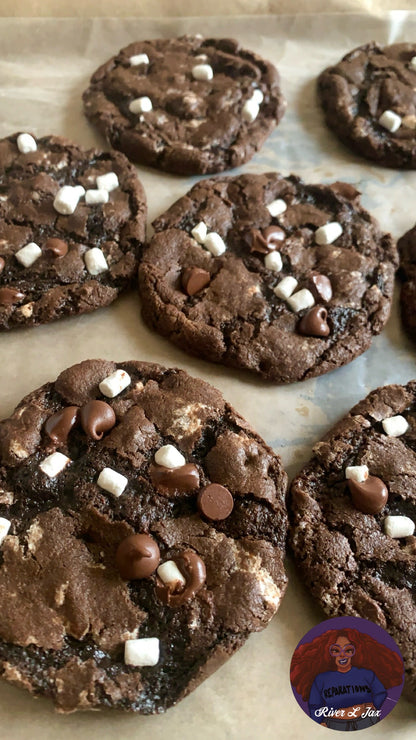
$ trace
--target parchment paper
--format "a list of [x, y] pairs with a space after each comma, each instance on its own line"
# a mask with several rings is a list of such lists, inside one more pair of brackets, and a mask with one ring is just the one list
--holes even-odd
[[[232, 35], [278, 65], [289, 107], [282, 122], [261, 151], [243, 170], [253, 173], [275, 169], [298, 173], [310, 182], [331, 182], [340, 178], [354, 183], [363, 193], [363, 203], [380, 221], [383, 227], [398, 236], [415, 223], [414, 194], [416, 175], [375, 167], [344, 149], [325, 127], [315, 99], [315, 78], [321, 69], [358, 44], [374, 39], [382, 43], [416, 39], [416, 13], [397, 12], [381, 17], [321, 15], [247, 18], [221, 18], [153, 20], [50, 20], [0, 20], [0, 137], [17, 130], [67, 135], [85, 146], [104, 144], [83, 117], [80, 98], [92, 71], [121, 47], [134, 39], [201, 32], [206, 35]], [[146, 328], [140, 318], [138, 297], [133, 293], [97, 313], [37, 328], [0, 335], [0, 417], [8, 416], [24, 394], [53, 378], [68, 365], [93, 356], [118, 360], [143, 359], [179, 366], [219, 387], [225, 395], [282, 457], [291, 476], [310, 455], [312, 444], [371, 389], [388, 382], [404, 382], [416, 376], [416, 352], [400, 329], [397, 304], [387, 327], [369, 351], [349, 365], [323, 377], [287, 387], [273, 387], [241, 373], [192, 359]], [[310, 721], [294, 701], [289, 682], [289, 665], [293, 650], [306, 631], [324, 618], [289, 565], [290, 584], [280, 611], [265, 632], [252, 636], [242, 650], [186, 700], [160, 717], [143, 717], [108, 711], [60, 716], [55, 714], [48, 700], [34, 700], [26, 693], [0, 681], [0, 738], [44, 740], [114, 740], [121, 738], [185, 740], [226, 739], [322, 738], [326, 731]], [[147, 191], [150, 220], [188, 190], [195, 179], [158, 174], [142, 167], [137, 171]], [[366, 730], [366, 737], [385, 738], [399, 735], [405, 740], [415, 736], [415, 708], [402, 699], [391, 715], [378, 726]]]

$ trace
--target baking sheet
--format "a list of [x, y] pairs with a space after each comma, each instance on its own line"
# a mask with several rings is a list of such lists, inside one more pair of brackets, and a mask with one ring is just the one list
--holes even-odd
[[[80, 99], [92, 71], [121, 47], [136, 39], [192, 33], [237, 37], [243, 44], [273, 61], [279, 68], [288, 105], [286, 115], [261, 152], [240, 171], [257, 172], [279, 169], [285, 174], [295, 172], [310, 182], [352, 181], [363, 193], [363, 204], [397, 237], [415, 223], [414, 196], [416, 172], [401, 173], [372, 165], [348, 152], [324, 126], [315, 98], [315, 75], [356, 45], [374, 39], [384, 44], [416, 38], [416, 13], [394, 12], [384, 16], [318, 15], [154, 20], [128, 19], [0, 19], [0, 137], [17, 130], [66, 135], [85, 146], [104, 144], [83, 117]], [[292, 477], [309, 455], [313, 443], [371, 389], [388, 382], [404, 382], [416, 376], [415, 351], [400, 329], [397, 302], [385, 332], [374, 340], [372, 348], [349, 365], [323, 377], [287, 387], [274, 387], [243, 373], [192, 359], [144, 326], [139, 313], [139, 299], [134, 293], [95, 313], [0, 336], [0, 417], [8, 416], [24, 394], [53, 378], [68, 365], [93, 356], [117, 360], [142, 359], [178, 366], [216, 385], [280, 455]], [[34, 700], [28, 694], [0, 681], [0, 738], [45, 740], [143, 738], [181, 740], [229, 739], [323, 737], [325, 732], [304, 715], [293, 698], [289, 682], [289, 666], [293, 650], [304, 633], [324, 617], [307, 593], [289, 563], [290, 584], [280, 611], [265, 632], [252, 636], [240, 652], [190, 696], [163, 716], [143, 717], [107, 711], [57, 716], [48, 700]], [[181, 178], [138, 167], [149, 201], [149, 221], [189, 189], [197, 178]], [[402, 740], [414, 737], [415, 708], [403, 699], [383, 723], [366, 731], [366, 737], [387, 738], [400, 732]]]

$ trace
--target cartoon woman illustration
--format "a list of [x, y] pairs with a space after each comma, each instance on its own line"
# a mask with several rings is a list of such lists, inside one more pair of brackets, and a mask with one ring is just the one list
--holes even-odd
[[377, 723], [381, 717], [381, 708], [387, 697], [387, 689], [401, 684], [403, 679], [403, 665], [399, 655], [368, 635], [352, 628], [328, 630], [311, 641], [300, 645], [293, 656], [290, 676], [292, 685], [308, 704], [310, 716], [319, 724], [336, 730], [347, 731], [362, 729]]

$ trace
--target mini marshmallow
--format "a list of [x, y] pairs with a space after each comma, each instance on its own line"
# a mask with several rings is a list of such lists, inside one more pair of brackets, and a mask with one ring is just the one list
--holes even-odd
[[385, 517], [384, 522], [384, 530], [387, 535], [393, 538], [400, 538], [414, 535], [415, 525], [412, 519], [406, 516], [394, 515]]
[[252, 98], [251, 99], [253, 100], [259, 105], [263, 102], [264, 98], [264, 96], [261, 90], [257, 88], [253, 92]]
[[37, 144], [35, 140], [31, 134], [23, 133], [18, 135], [16, 142], [19, 151], [24, 154], [32, 152], [37, 151]]
[[343, 230], [341, 224], [337, 222], [330, 222], [322, 226], [317, 229], [314, 236], [315, 242], [319, 245], [326, 245], [331, 244], [342, 234]]
[[382, 425], [383, 429], [387, 436], [398, 437], [404, 434], [408, 429], [409, 425], [405, 418], [401, 415], [391, 417], [387, 418], [382, 421]]
[[118, 368], [117, 370], [105, 378], [99, 385], [100, 392], [105, 396], [109, 398], [113, 398], [120, 394], [131, 382], [131, 379], [127, 372]]
[[185, 465], [186, 461], [183, 455], [171, 444], [167, 444], [158, 449], [154, 457], [156, 464], [171, 469], [177, 468]]
[[361, 483], [368, 479], [369, 473], [368, 467], [365, 465], [358, 466], [347, 466], [345, 470], [345, 476], [347, 480], [352, 480], [358, 483]]
[[55, 452], [45, 458], [39, 465], [40, 469], [50, 478], [56, 477], [71, 461], [67, 456], [59, 452]]
[[110, 192], [119, 187], [119, 182], [118, 177], [116, 173], [112, 171], [96, 177], [96, 182], [97, 188], [100, 190], [105, 190]]
[[219, 234], [215, 232], [211, 232], [207, 234], [204, 240], [203, 245], [213, 256], [218, 256], [222, 254], [226, 251], [226, 246], [223, 240]]
[[160, 650], [158, 638], [143, 638], [139, 639], [134, 639], [125, 641], [124, 660], [126, 665], [130, 665], [142, 667], [147, 666], [153, 666], [157, 664], [159, 660]]
[[315, 303], [314, 297], [311, 292], [307, 289], [302, 289], [295, 293], [286, 300], [292, 310], [295, 312], [301, 311], [305, 309], [311, 308]]
[[281, 256], [278, 251], [273, 251], [265, 256], [264, 263], [266, 268], [276, 272], [280, 272], [283, 265]]
[[25, 267], [29, 267], [41, 256], [42, 252], [39, 246], [35, 243], [31, 242], [17, 251], [15, 254], [16, 259]]
[[389, 131], [393, 133], [399, 129], [401, 125], [402, 121], [400, 116], [394, 112], [390, 110], [385, 110], [378, 120], [379, 124]]
[[203, 244], [207, 236], [207, 228], [206, 224], [202, 221], [200, 221], [191, 231], [191, 233], [194, 238], [199, 244]]
[[116, 497], [119, 497], [124, 491], [129, 480], [121, 474], [110, 468], [106, 467], [101, 471], [97, 480], [97, 485], [104, 490], [112, 494]]
[[185, 586], [186, 581], [176, 564], [173, 560], [169, 560], [159, 566], [157, 570], [157, 574], [164, 584], [169, 585], [176, 585]]
[[277, 217], [283, 213], [287, 210], [287, 206], [286, 202], [282, 199], [277, 199], [266, 205], [267, 209], [272, 217]]
[[80, 198], [85, 192], [84, 188], [81, 186], [63, 186], [58, 191], [54, 199], [53, 204], [56, 211], [62, 215], [69, 215], [74, 213]]
[[130, 112], [134, 114], [139, 114], [151, 111], [153, 107], [150, 98], [146, 96], [142, 96], [144, 97], [137, 98], [130, 102], [129, 107]]
[[102, 189], [91, 189], [86, 191], [85, 196], [85, 201], [88, 205], [97, 204], [104, 204], [108, 202], [109, 198], [109, 191]]
[[94, 247], [85, 252], [84, 257], [85, 264], [87, 269], [90, 274], [95, 276], [104, 272], [108, 270], [108, 265], [104, 254], [100, 248]]
[[5, 518], [1, 517], [0, 518], [0, 545], [2, 544], [9, 531], [11, 524], [11, 522]]
[[244, 103], [242, 110], [242, 116], [243, 120], [249, 123], [253, 122], [257, 118], [259, 111], [259, 105], [257, 101], [252, 97]]
[[144, 65], [148, 65], [149, 63], [149, 59], [147, 54], [144, 53], [140, 54], [134, 55], [129, 58], [129, 62], [131, 66], [136, 66], [144, 64]]
[[213, 79], [213, 71], [212, 67], [208, 64], [197, 64], [192, 69], [192, 75], [195, 80], [202, 81], [208, 81]]
[[416, 71], [416, 56], [415, 56], [413, 57], [412, 57], [409, 63], [409, 67], [413, 70]]
[[298, 281], [292, 276], [287, 276], [280, 281], [277, 286], [273, 289], [276, 296], [280, 298], [285, 300], [290, 297], [298, 285]]

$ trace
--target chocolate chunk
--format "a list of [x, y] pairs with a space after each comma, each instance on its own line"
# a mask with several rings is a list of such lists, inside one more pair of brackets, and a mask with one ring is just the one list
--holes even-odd
[[213, 483], [208, 485], [199, 492], [197, 500], [197, 505], [201, 514], [213, 521], [220, 521], [225, 519], [229, 516], [233, 509], [234, 505], [233, 497], [229, 490], [220, 484]]
[[263, 254], [267, 254], [272, 251], [278, 249], [286, 238], [286, 232], [278, 226], [270, 226], [261, 231], [254, 229], [251, 232], [251, 252], [258, 252]]
[[193, 296], [207, 286], [210, 282], [211, 277], [209, 272], [197, 267], [188, 267], [183, 271], [182, 278], [182, 286], [184, 290], [189, 296]]
[[348, 480], [348, 485], [353, 503], [356, 508], [363, 513], [374, 514], [380, 513], [388, 501], [388, 491], [386, 486], [380, 478], [370, 475], [366, 480], [360, 483], [353, 480]]
[[127, 537], [120, 543], [116, 552], [116, 564], [121, 576], [125, 580], [132, 580], [146, 578], [153, 574], [158, 566], [160, 561], [160, 551], [157, 543], [152, 537], [146, 534], [135, 534]]
[[66, 445], [69, 433], [71, 430], [78, 422], [80, 409], [76, 406], [68, 406], [51, 415], [45, 423], [45, 430], [50, 438], [57, 446]]
[[188, 550], [181, 553], [174, 558], [174, 562], [176, 563], [186, 582], [184, 587], [179, 586], [175, 583], [174, 590], [170, 589], [169, 585], [162, 582], [161, 579], [157, 578], [156, 589], [157, 595], [162, 602], [170, 607], [180, 607], [195, 597], [206, 581], [206, 570], [204, 562], [195, 552]]
[[102, 439], [104, 433], [110, 430], [115, 426], [116, 420], [116, 416], [112, 407], [106, 402], [99, 400], [93, 400], [84, 405], [81, 409], [80, 414], [81, 425], [85, 433], [93, 439], [98, 440]]
[[51, 257], [56, 258], [62, 257], [66, 255], [68, 251], [68, 244], [64, 241], [60, 239], [56, 238], [49, 238], [43, 246], [43, 250], [46, 255]]
[[9, 306], [20, 303], [25, 297], [25, 294], [20, 291], [19, 289], [5, 286], [7, 287], [0, 287], [0, 305], [5, 306]]
[[300, 320], [297, 327], [300, 334], [307, 336], [322, 337], [327, 337], [330, 333], [330, 328], [327, 322], [328, 311], [322, 306], [315, 306], [306, 313]]
[[317, 273], [313, 273], [310, 278], [309, 287], [316, 301], [328, 303], [331, 299], [333, 294], [332, 287], [330, 280], [327, 276]]
[[338, 194], [344, 197], [348, 200], [355, 201], [362, 193], [353, 186], [349, 183], [344, 182], [340, 181], [336, 181], [330, 185], [331, 189], [335, 191]]
[[0, 257], [0, 275], [3, 271], [5, 266], [5, 261], [3, 257]]
[[151, 463], [149, 470], [151, 480], [156, 489], [165, 495], [180, 494], [192, 491], [198, 488], [200, 479], [198, 468], [193, 464], [189, 463], [177, 468], [167, 468], [163, 466]]

